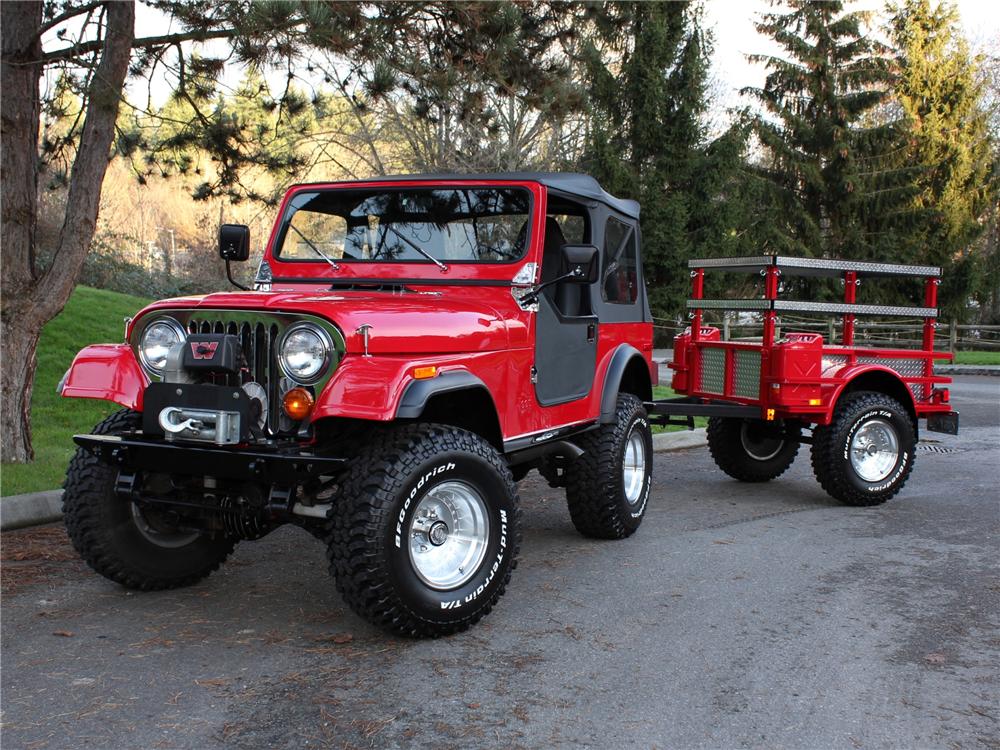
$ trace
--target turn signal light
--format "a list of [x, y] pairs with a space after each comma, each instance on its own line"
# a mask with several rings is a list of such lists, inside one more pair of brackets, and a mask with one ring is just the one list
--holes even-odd
[[437, 373], [437, 366], [422, 366], [414, 368], [413, 373], [413, 377], [416, 379], [425, 379], [434, 377]]
[[295, 387], [284, 394], [282, 402], [285, 413], [292, 419], [298, 421], [307, 417], [312, 411], [315, 401], [313, 396], [307, 389], [300, 387]]

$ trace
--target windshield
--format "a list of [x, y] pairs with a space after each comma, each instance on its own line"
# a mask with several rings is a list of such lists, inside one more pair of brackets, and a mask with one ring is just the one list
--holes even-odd
[[336, 189], [297, 193], [290, 200], [283, 219], [275, 255], [283, 260], [326, 262], [413, 262], [442, 264], [459, 262], [504, 263], [522, 259], [526, 249], [531, 202], [530, 192], [521, 188], [475, 188]]

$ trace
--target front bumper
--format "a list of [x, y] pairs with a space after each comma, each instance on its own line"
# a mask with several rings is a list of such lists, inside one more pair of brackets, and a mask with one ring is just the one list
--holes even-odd
[[288, 452], [279, 448], [265, 448], [258, 446], [247, 448], [221, 448], [208, 444], [179, 444], [140, 435], [118, 436], [85, 434], [73, 436], [74, 442], [107, 463], [117, 466], [123, 471], [132, 473], [140, 471], [195, 477], [209, 476], [232, 480], [290, 487], [321, 476], [335, 474], [347, 464], [347, 458], [320, 456], [300, 451]]

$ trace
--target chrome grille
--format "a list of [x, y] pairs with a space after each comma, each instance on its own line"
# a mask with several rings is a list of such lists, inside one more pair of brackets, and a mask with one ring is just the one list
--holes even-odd
[[[269, 403], [264, 429], [270, 435], [292, 431], [296, 426], [281, 410], [281, 397], [286, 390], [297, 384], [283, 372], [278, 356], [277, 348], [286, 330], [299, 323], [308, 322], [325, 330], [333, 344], [328, 370], [322, 377], [307, 387], [318, 397], [346, 352], [344, 338], [336, 326], [324, 319], [310, 315], [250, 310], [214, 309], [207, 308], [183, 310], [160, 308], [143, 315], [133, 327], [129, 342], [136, 352], [143, 332], [148, 325], [161, 318], [170, 318], [178, 322], [188, 334], [207, 333], [230, 334], [239, 337], [247, 368], [240, 376], [241, 386], [254, 381], [264, 388]], [[158, 379], [156, 372], [149, 372], [152, 379]]]
[[240, 385], [250, 382], [256, 382], [264, 388], [268, 398], [268, 411], [265, 422], [268, 432], [272, 433], [287, 426], [281, 424], [280, 400], [281, 396], [280, 387], [281, 374], [275, 349], [282, 329], [275, 323], [213, 319], [209, 318], [192, 317], [185, 325], [189, 334], [206, 334], [210, 333], [236, 335], [239, 339], [247, 366], [247, 372], [242, 376]]

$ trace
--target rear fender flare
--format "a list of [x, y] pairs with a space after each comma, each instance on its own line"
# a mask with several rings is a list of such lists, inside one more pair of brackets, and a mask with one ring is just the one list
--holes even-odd
[[639, 350], [629, 344], [621, 344], [614, 352], [605, 374], [601, 400], [600, 423], [605, 424], [614, 423], [618, 397], [626, 372], [631, 364], [637, 361], [643, 374], [639, 390], [644, 392], [637, 394], [643, 401], [652, 399], [652, 384], [650, 379], [648, 363]]

